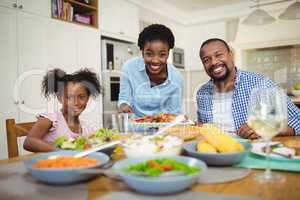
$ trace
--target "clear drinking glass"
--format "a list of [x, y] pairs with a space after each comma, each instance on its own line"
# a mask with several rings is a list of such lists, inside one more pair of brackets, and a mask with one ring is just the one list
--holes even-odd
[[273, 182], [284, 181], [284, 177], [278, 174], [271, 172], [270, 163], [270, 142], [273, 137], [279, 133], [286, 130], [287, 126], [287, 99], [286, 95], [283, 90], [278, 88], [273, 87], [271, 88], [254, 88], [251, 94], [249, 103], [248, 124], [266, 143], [266, 156], [267, 166], [265, 172], [256, 175], [255, 179], [260, 182]]
[[129, 121], [131, 117], [132, 114], [128, 113], [118, 113], [116, 114], [112, 114], [112, 129], [117, 130], [121, 134], [128, 134], [129, 132]]

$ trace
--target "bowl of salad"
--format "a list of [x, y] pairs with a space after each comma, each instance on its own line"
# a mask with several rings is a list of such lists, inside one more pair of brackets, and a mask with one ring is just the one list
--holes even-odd
[[169, 156], [178, 155], [181, 153], [183, 142], [183, 140], [175, 136], [168, 135], [148, 136], [143, 136], [136, 138], [130, 139], [123, 143], [123, 147], [125, 155], [128, 158], [138, 157], [151, 156], [159, 155], [164, 156]]
[[119, 135], [120, 135], [118, 131], [104, 128], [102, 128], [98, 130], [93, 134], [87, 137], [83, 136], [79, 136], [75, 138], [69, 138], [68, 136], [64, 135], [57, 138], [54, 142], [54, 143], [59, 149], [70, 150], [83, 150], [91, 148], [116, 140], [118, 140]]
[[132, 188], [137, 191], [142, 193], [153, 194], [171, 194], [182, 191], [190, 187], [197, 182], [200, 174], [205, 172], [207, 167], [204, 162], [193, 158], [181, 156], [151, 156], [153, 157], [133, 158], [127, 159], [119, 161], [113, 166], [113, 170], [122, 177], [122, 180], [128, 184]]

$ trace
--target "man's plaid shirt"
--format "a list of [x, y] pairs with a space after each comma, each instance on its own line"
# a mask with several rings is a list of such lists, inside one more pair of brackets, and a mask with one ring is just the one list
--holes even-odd
[[[274, 87], [278, 86], [271, 80], [263, 75], [257, 73], [249, 72], [244, 71], [237, 69], [235, 84], [235, 87], [233, 92], [232, 109], [232, 113], [235, 129], [238, 130], [242, 124], [248, 123], [247, 122], [248, 105], [249, 101], [252, 88]], [[213, 123], [213, 112], [212, 114], [213, 106], [213, 89], [214, 87], [212, 79], [205, 84], [198, 90], [196, 98], [198, 107], [197, 113], [198, 117], [198, 122], [205, 123]], [[300, 110], [291, 102], [291, 98], [287, 97], [288, 107], [288, 125], [295, 130], [295, 134], [300, 135]]]

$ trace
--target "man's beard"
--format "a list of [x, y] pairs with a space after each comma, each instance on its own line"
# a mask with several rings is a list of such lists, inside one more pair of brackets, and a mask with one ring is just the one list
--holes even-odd
[[[211, 79], [215, 82], [221, 82], [225, 80], [229, 77], [230, 73], [230, 70], [226, 67], [225, 66], [226, 70], [226, 71], [224, 75], [220, 77], [214, 77], [212, 74]], [[212, 69], [213, 71], [213, 68]]]

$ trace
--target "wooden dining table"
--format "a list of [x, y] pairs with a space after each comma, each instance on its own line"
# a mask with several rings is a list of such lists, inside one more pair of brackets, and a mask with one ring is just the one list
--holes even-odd
[[[274, 172], [284, 176], [285, 180], [284, 182], [266, 183], [260, 183], [254, 180], [255, 174], [263, 172], [263, 170], [253, 169], [250, 174], [250, 175], [242, 179], [230, 182], [215, 184], [197, 184], [193, 186], [188, 190], [193, 191], [212, 193], [226, 195], [235, 195], [249, 197], [254, 197], [259, 199], [274, 200], [300, 200], [300, 173], [295, 172], [277, 171]], [[122, 181], [110, 178], [106, 176], [101, 175], [90, 181], [86, 182], [88, 190], [88, 199], [91, 200], [96, 199], [104, 195], [108, 194], [112, 192], [133, 191]], [[29, 155], [4, 160], [0, 160], [0, 165], [4, 165], [26, 159]], [[276, 137], [272, 140], [277, 141], [282, 141], [294, 139], [300, 140], [299, 136], [297, 137]]]

